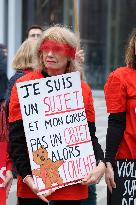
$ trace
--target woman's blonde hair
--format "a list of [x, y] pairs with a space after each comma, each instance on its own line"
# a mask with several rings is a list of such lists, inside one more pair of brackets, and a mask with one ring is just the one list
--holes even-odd
[[126, 47], [125, 56], [125, 61], [126, 65], [132, 68], [136, 69], [136, 28], [134, 28], [128, 40], [128, 43]]
[[[54, 26], [49, 28], [42, 33], [41, 37], [38, 41], [35, 52], [35, 56], [34, 56], [37, 61], [37, 64], [38, 68], [43, 69], [44, 67], [43, 61], [42, 58], [42, 53], [39, 49], [43, 41], [44, 42], [46, 40], [53, 40], [57, 42], [66, 43], [76, 50], [80, 47], [80, 42], [78, 37], [69, 29], [63, 26], [57, 25]], [[80, 71], [81, 75], [82, 78], [83, 76], [83, 70], [82, 68], [76, 59], [68, 58], [68, 60], [69, 62], [65, 72], [68, 73], [76, 71]]]
[[24, 41], [19, 48], [16, 53], [13, 59], [12, 66], [12, 68], [16, 70], [28, 68], [33, 68], [33, 57], [34, 53], [35, 41], [33, 41], [29, 39], [28, 39]]

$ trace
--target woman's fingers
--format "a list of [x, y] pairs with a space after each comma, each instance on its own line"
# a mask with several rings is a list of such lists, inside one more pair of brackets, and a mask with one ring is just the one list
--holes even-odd
[[6, 175], [4, 183], [3, 181], [3, 186], [6, 187], [7, 187], [10, 181], [12, 181], [13, 177], [12, 173], [9, 169], [7, 172], [6, 170]]
[[13, 178], [12, 172], [9, 170], [7, 170], [6, 173], [5, 179], [3, 183], [3, 187], [7, 188], [6, 189], [6, 197], [8, 197], [10, 189], [12, 184]]
[[80, 63], [84, 63], [85, 58], [84, 55], [84, 51], [82, 50], [78, 50], [80, 51], [76, 51], [76, 60]]
[[8, 198], [9, 193], [12, 183], [13, 180], [11, 179], [6, 187], [6, 197]]
[[106, 182], [110, 192], [112, 193], [112, 189], [115, 188], [116, 188], [116, 184], [113, 179], [109, 178], [106, 180]]
[[116, 188], [116, 184], [114, 180], [114, 178], [110, 178], [109, 180], [112, 187], [112, 188]]
[[27, 176], [26, 176], [24, 180], [23, 179], [24, 183], [26, 183], [31, 190], [36, 194], [38, 193], [38, 189], [34, 182], [33, 178], [31, 178], [33, 177], [29, 175]]
[[97, 178], [93, 175], [91, 176], [89, 176], [89, 177], [82, 180], [82, 184], [87, 185], [92, 184], [96, 184], [97, 182]]
[[110, 192], [112, 192], [112, 189], [115, 188], [116, 188], [116, 184], [114, 180], [114, 173], [113, 168], [110, 162], [109, 164], [108, 162], [105, 174], [105, 180]]
[[90, 177], [89, 175], [89, 178], [85, 179], [82, 180], [82, 184], [90, 185], [91, 184], [98, 184], [100, 181], [102, 177], [103, 176], [99, 176], [99, 177], [94, 175], [93, 173]]
[[87, 185], [91, 184], [95, 184], [99, 183], [100, 180], [104, 174], [105, 170], [105, 166], [103, 162], [101, 162], [98, 166], [94, 168], [90, 174], [85, 178], [82, 180], [82, 184], [86, 184]]
[[24, 180], [24, 181], [31, 189], [35, 194], [37, 194], [38, 197], [45, 202], [48, 203], [48, 201], [46, 197], [47, 197], [54, 192], [53, 190], [49, 190], [46, 194], [41, 194], [43, 195], [38, 194], [39, 191], [35, 183], [34, 182], [33, 178], [31, 177], [33, 176], [27, 176]]
[[52, 194], [55, 190], [51, 190], [53, 189], [49, 190], [48, 191], [47, 193], [42, 195], [38, 195], [38, 197], [42, 199], [44, 201], [48, 203], [48, 201], [46, 197], [47, 197]]
[[44, 195], [38, 195], [38, 197], [42, 200], [47, 203], [49, 202]]
[[113, 188], [116, 188], [116, 184], [114, 180], [113, 182], [111, 182]]
[[106, 182], [109, 190], [112, 194], [112, 187], [110, 179], [106, 179], [108, 180]]

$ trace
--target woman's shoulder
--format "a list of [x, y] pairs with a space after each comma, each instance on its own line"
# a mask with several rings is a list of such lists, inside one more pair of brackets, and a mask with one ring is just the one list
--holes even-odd
[[112, 84], [114, 83], [118, 84], [122, 85], [121, 84], [125, 86], [125, 88], [128, 84], [128, 83], [132, 81], [132, 78], [135, 78], [136, 74], [136, 70], [132, 68], [125, 66], [127, 67], [120, 67], [110, 73], [107, 79], [106, 84], [111, 85], [112, 82]]
[[87, 90], [85, 91], [90, 91], [91, 87], [90, 86], [86, 81], [82, 80], [81, 83], [82, 90], [83, 89]]
[[9, 79], [9, 86], [11, 83], [11, 85], [15, 83], [16, 80], [25, 75], [23, 71], [21, 70], [17, 70], [13, 76]]
[[16, 81], [17, 83], [26, 81], [38, 79], [42, 77], [41, 70], [36, 70], [31, 72], [27, 74], [25, 74], [25, 75], [21, 77]]
[[130, 73], [134, 71], [134, 69], [126, 66], [122, 67], [119, 67], [115, 69], [115, 70], [111, 72], [109, 76], [111, 77], [112, 76], [124, 79], [124, 77], [128, 75]]

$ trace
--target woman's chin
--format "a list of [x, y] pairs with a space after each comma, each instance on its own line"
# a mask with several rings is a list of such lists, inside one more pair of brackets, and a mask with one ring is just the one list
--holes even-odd
[[56, 71], [61, 69], [54, 66], [49, 65], [51, 66], [47, 66], [45, 67], [49, 70], [55, 70], [53, 71], [57, 70]]

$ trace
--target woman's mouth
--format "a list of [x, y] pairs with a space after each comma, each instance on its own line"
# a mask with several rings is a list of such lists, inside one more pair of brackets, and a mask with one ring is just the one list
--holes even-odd
[[56, 61], [50, 60], [45, 61], [48, 63], [56, 63]]

